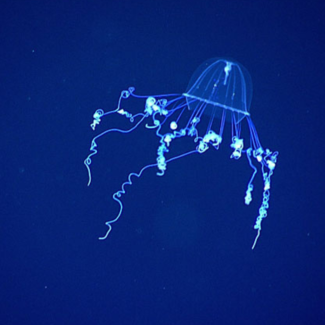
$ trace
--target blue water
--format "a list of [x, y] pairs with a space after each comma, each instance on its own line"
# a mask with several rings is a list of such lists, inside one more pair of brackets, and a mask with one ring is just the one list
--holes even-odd
[[[299, 1], [161, 1], [3, 1], [0, 6], [0, 112], [1, 116], [0, 275], [0, 325], [79, 324], [178, 324], [264, 324], [324, 324], [325, 316], [325, 252], [323, 202], [324, 189], [323, 164], [324, 78], [323, 5]], [[192, 74], [203, 61], [214, 57], [230, 57], [242, 63], [251, 74], [254, 90], [250, 112], [264, 147], [279, 151], [278, 164], [273, 176], [269, 212], [256, 248], [252, 251], [251, 246], [256, 234], [253, 228], [262, 193], [261, 175], [257, 180], [252, 205], [245, 207], [244, 195], [251, 172], [245, 159], [235, 161], [230, 159], [230, 136], [226, 137], [219, 151], [212, 150], [170, 163], [164, 177], [158, 177], [155, 170], [149, 170], [129, 188], [123, 199], [125, 210], [106, 241], [97, 240], [107, 231], [104, 222], [117, 213], [119, 207], [111, 198], [129, 173], [155, 161], [158, 141], [153, 132], [141, 127], [130, 135], [111, 134], [99, 142], [100, 153], [92, 160], [93, 180], [90, 188], [83, 161], [89, 153], [90, 142], [95, 133], [90, 127], [95, 109], [114, 110], [121, 91], [133, 85], [139, 94], [181, 93], [185, 91]], [[101, 131], [121, 122], [116, 116], [101, 125]], [[128, 107], [134, 113], [143, 111], [143, 106], [135, 101]], [[174, 148], [180, 151], [191, 142], [180, 140]]]

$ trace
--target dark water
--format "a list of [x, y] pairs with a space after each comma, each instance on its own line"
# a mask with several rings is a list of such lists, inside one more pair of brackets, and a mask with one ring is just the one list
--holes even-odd
[[[324, 214], [323, 209], [324, 183], [323, 160], [324, 82], [323, 7], [320, 2], [286, 1], [143, 1], [1, 1], [0, 62], [1, 143], [0, 310], [0, 324], [255, 324], [323, 324], [325, 317], [325, 265]], [[253, 228], [262, 193], [262, 181], [258, 176], [253, 204], [246, 208], [243, 198], [251, 172], [245, 159], [235, 161], [230, 159], [229, 137], [218, 152], [212, 150], [171, 163], [164, 177], [157, 177], [154, 169], [149, 170], [129, 188], [123, 199], [125, 210], [106, 241], [97, 240], [107, 231], [104, 222], [117, 214], [118, 206], [111, 198], [128, 174], [155, 160], [158, 141], [153, 132], [141, 127], [130, 135], [110, 134], [99, 142], [99, 154], [92, 160], [93, 183], [87, 188], [87, 172], [83, 162], [89, 152], [90, 141], [95, 134], [89, 126], [95, 109], [115, 110], [121, 90], [133, 85], [139, 94], [183, 93], [197, 65], [212, 57], [229, 57], [241, 62], [251, 74], [254, 87], [251, 112], [263, 146], [279, 152], [278, 164], [273, 177], [269, 212], [256, 248], [250, 249], [256, 234]], [[103, 123], [98, 131], [114, 126], [121, 120], [114, 116]], [[143, 110], [142, 102], [133, 101], [128, 108], [137, 113]], [[174, 150], [179, 150], [193, 142], [180, 140]]]

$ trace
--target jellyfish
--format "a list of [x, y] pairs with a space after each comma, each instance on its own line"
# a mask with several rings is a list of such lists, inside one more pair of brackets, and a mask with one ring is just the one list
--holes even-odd
[[[121, 188], [111, 196], [119, 204], [119, 210], [116, 215], [105, 223], [108, 228], [105, 235], [98, 239], [103, 240], [107, 238], [112, 229], [112, 224], [119, 219], [123, 211], [122, 195], [126, 194], [126, 187], [131, 185], [134, 177], [140, 178], [144, 171], [150, 168], [157, 168], [157, 176], [163, 176], [169, 163], [193, 154], [204, 154], [208, 149], [217, 150], [222, 145], [225, 126], [229, 125], [231, 132], [230, 146], [231, 150], [230, 159], [238, 160], [244, 155], [247, 159], [248, 163], [252, 170], [247, 186], [244, 198], [245, 205], [249, 205], [252, 200], [254, 187], [253, 182], [259, 170], [263, 180], [262, 200], [254, 226], [256, 234], [252, 247], [254, 249], [260, 235], [262, 227], [262, 221], [266, 218], [269, 207], [271, 180], [277, 161], [278, 152], [262, 147], [255, 127], [251, 118], [250, 109], [252, 97], [252, 82], [248, 71], [239, 63], [228, 59], [218, 58], [205, 61], [194, 73], [185, 92], [181, 93], [145, 96], [136, 94], [134, 86], [122, 91], [118, 100], [116, 109], [110, 111], [96, 110], [93, 116], [93, 121], [90, 126], [95, 131], [102, 119], [114, 114], [118, 114], [126, 118], [130, 123], [130, 128], [126, 129], [111, 128], [103, 131], [94, 137], [91, 142], [90, 153], [84, 162], [88, 172], [88, 187], [92, 180], [90, 167], [92, 162], [93, 156], [97, 154], [97, 141], [104, 136], [112, 132], [131, 133], [142, 124], [154, 133], [158, 140], [156, 161], [144, 166], [139, 172], [131, 172], [126, 181], [122, 183]], [[173, 143], [184, 137], [193, 138], [193, 149], [177, 155], [172, 155]], [[123, 102], [131, 98], [143, 102], [144, 111], [136, 113], [131, 113], [123, 108]], [[242, 124], [245, 124], [248, 130], [246, 138], [242, 131]]]

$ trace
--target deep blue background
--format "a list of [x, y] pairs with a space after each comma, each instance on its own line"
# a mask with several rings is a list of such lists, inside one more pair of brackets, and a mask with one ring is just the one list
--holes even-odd
[[[241, 324], [325, 324], [325, 309], [324, 171], [321, 167], [324, 161], [324, 22], [321, 1], [153, 1], [22, 1], [2, 0], [0, 8], [0, 130], [1, 134], [0, 259], [0, 324]], [[158, 141], [152, 131], [141, 128], [128, 136], [113, 134], [100, 141], [100, 153], [93, 159], [93, 184], [87, 188], [87, 173], [83, 164], [94, 133], [89, 126], [96, 108], [115, 109], [121, 90], [134, 85], [139, 94], [183, 92], [195, 68], [208, 58], [222, 56], [235, 58], [250, 71], [254, 86], [251, 113], [263, 145], [279, 152], [278, 165], [273, 178], [269, 216], [264, 222], [262, 234], [255, 251], [250, 249], [255, 236], [253, 228], [260, 198], [261, 184], [257, 182], [256, 201], [248, 208], [242, 202], [250, 172], [246, 160], [230, 161], [229, 141], [217, 152], [213, 150], [171, 163], [164, 178], [159, 178], [152, 169], [135, 182], [123, 199], [125, 211], [106, 242], [96, 240], [107, 231], [104, 222], [117, 212], [118, 207], [111, 197], [130, 171], [137, 171], [145, 164], [154, 161]], [[133, 112], [142, 111], [142, 104], [134, 102]], [[101, 127], [115, 125], [113, 119]]]

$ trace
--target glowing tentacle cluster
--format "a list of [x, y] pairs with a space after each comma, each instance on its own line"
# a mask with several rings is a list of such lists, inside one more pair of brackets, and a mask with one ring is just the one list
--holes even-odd
[[[111, 225], [119, 219], [124, 208], [120, 198], [126, 192], [125, 187], [132, 184], [132, 177], [140, 177], [147, 168], [158, 167], [157, 175], [163, 176], [169, 162], [194, 153], [203, 153], [210, 147], [218, 149], [223, 140], [223, 133], [226, 116], [225, 111], [221, 117], [219, 133], [213, 129], [214, 117], [211, 117], [207, 127], [203, 133], [198, 128], [206, 108], [212, 102], [202, 100], [186, 94], [174, 94], [150, 96], [139, 96], [134, 93], [134, 88], [130, 88], [121, 92], [117, 108], [111, 111], [105, 112], [100, 109], [94, 113], [91, 127], [94, 131], [100, 123], [102, 118], [114, 113], [122, 115], [134, 125], [130, 128], [125, 130], [114, 128], [106, 130], [95, 137], [91, 142], [90, 153], [84, 162], [89, 176], [88, 187], [91, 182], [91, 172], [90, 167], [93, 156], [97, 154], [97, 140], [108, 133], [112, 132], [129, 133], [136, 129], [143, 121], [148, 121], [144, 126], [149, 129], [154, 129], [159, 141], [156, 163], [149, 164], [142, 168], [139, 173], [130, 173], [126, 182], [122, 184], [121, 189], [113, 194], [113, 199], [118, 202], [120, 208], [116, 217], [106, 222], [108, 229], [105, 235], [99, 239], [106, 239], [112, 229]], [[275, 169], [278, 152], [272, 152], [268, 149], [264, 150], [261, 145], [254, 125], [248, 112], [244, 114], [248, 123], [250, 134], [250, 146], [244, 149], [244, 139], [240, 138], [241, 128], [241, 123], [234, 117], [237, 112], [232, 110], [232, 142], [229, 146], [234, 150], [229, 158], [238, 159], [245, 153], [253, 172], [248, 184], [245, 197], [245, 204], [249, 205], [252, 200], [253, 182], [258, 170], [254, 164], [252, 158], [260, 165], [264, 184], [261, 206], [254, 227], [258, 231], [252, 247], [253, 250], [260, 235], [262, 220], [266, 217], [269, 206], [269, 201], [271, 182], [271, 177]], [[166, 155], [169, 151], [171, 144], [174, 140], [186, 136], [193, 137], [196, 144], [195, 149], [174, 157], [166, 159]], [[121, 101], [130, 97], [145, 99], [144, 113], [133, 114], [121, 108]], [[189, 105], [198, 102], [194, 110], [189, 110]], [[228, 79], [230, 68], [227, 64], [225, 70]], [[183, 117], [190, 112], [190, 118]]]

